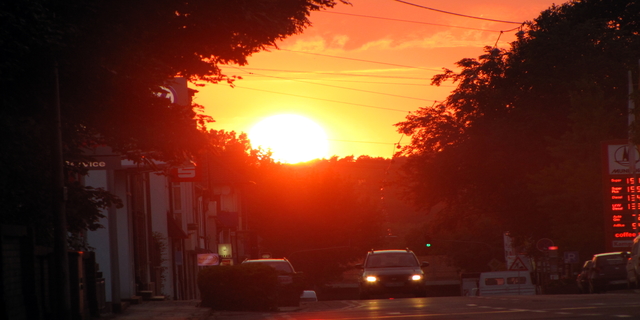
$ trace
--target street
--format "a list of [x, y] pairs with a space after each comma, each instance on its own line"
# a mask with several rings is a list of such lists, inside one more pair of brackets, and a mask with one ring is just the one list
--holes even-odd
[[241, 320], [268, 319], [429, 319], [571, 319], [585, 319], [640, 318], [640, 294], [629, 291], [587, 295], [570, 294], [566, 295], [506, 296], [486, 297], [438, 297], [416, 298], [326, 301], [304, 304], [299, 309], [268, 313], [232, 312], [217, 312], [208, 319], [214, 320], [230, 319]]

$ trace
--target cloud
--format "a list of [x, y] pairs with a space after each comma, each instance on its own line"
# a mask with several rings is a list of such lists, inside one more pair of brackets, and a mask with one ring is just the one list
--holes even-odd
[[321, 37], [317, 37], [301, 40], [296, 41], [293, 45], [287, 47], [287, 49], [299, 51], [303, 51], [316, 52], [324, 51], [326, 47], [326, 41]]

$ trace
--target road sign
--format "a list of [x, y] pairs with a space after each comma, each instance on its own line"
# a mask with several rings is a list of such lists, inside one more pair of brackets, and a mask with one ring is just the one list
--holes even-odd
[[537, 249], [544, 252], [544, 251], [548, 250], [549, 247], [554, 245], [553, 241], [550, 239], [546, 238], [542, 238], [537, 241], [536, 246]]
[[578, 251], [567, 251], [565, 252], [564, 253], [564, 262], [568, 264], [569, 263], [578, 263], [580, 262], [579, 259]]
[[519, 256], [518, 256], [510, 266], [509, 269], [511, 271], [528, 271], [528, 269], [527, 267]]

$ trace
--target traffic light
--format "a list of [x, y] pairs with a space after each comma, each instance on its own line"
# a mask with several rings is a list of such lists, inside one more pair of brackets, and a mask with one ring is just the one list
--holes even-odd
[[425, 247], [429, 248], [430, 247], [432, 246], [432, 237], [429, 235], [425, 235], [424, 238]]

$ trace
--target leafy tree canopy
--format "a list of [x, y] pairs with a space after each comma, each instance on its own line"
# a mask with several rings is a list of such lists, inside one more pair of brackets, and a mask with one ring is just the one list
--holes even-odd
[[[552, 6], [526, 25], [508, 49], [485, 47], [484, 54], [475, 59], [467, 58], [458, 61], [459, 73], [448, 69], [433, 78], [433, 84], [439, 85], [447, 81], [457, 82], [457, 88], [443, 101], [433, 106], [421, 108], [396, 125], [400, 132], [412, 136], [412, 143], [401, 151], [408, 156], [406, 187], [417, 205], [426, 209], [444, 203], [444, 209], [434, 211], [432, 220], [423, 231], [437, 239], [474, 240], [499, 248], [505, 231], [509, 231], [518, 238], [521, 245], [531, 244], [543, 236], [556, 240], [563, 250], [580, 250], [588, 255], [603, 249], [602, 204], [599, 154], [601, 141], [627, 138], [627, 71], [633, 70], [636, 80], [640, 47], [640, 3], [635, 1], [597, 0], [580, 0]], [[466, 268], [485, 269], [488, 257], [475, 261], [462, 252], [460, 244], [452, 244], [443, 251], [453, 253]]]
[[[204, 146], [206, 139], [196, 127], [197, 115], [192, 105], [173, 104], [157, 95], [176, 75], [192, 81], [232, 82], [235, 78], [221, 73], [219, 65], [232, 63], [244, 65], [251, 54], [274, 46], [278, 40], [303, 31], [309, 24], [309, 12], [333, 7], [339, 0], [287, 0], [277, 1], [255, 0], [217, 1], [85, 1], [75, 2], [40, 0], [2, 2], [0, 6], [0, 134], [4, 137], [0, 143], [0, 209], [3, 213], [2, 223], [29, 223], [49, 220], [41, 218], [51, 207], [51, 151], [53, 132], [53, 114], [59, 104], [62, 115], [65, 159], [81, 158], [82, 148], [103, 144], [136, 160], [141, 156], [169, 161], [179, 161]], [[110, 200], [99, 192], [84, 192], [88, 196], [98, 196], [93, 200], [96, 205]], [[68, 221], [95, 221], [91, 218]]]

